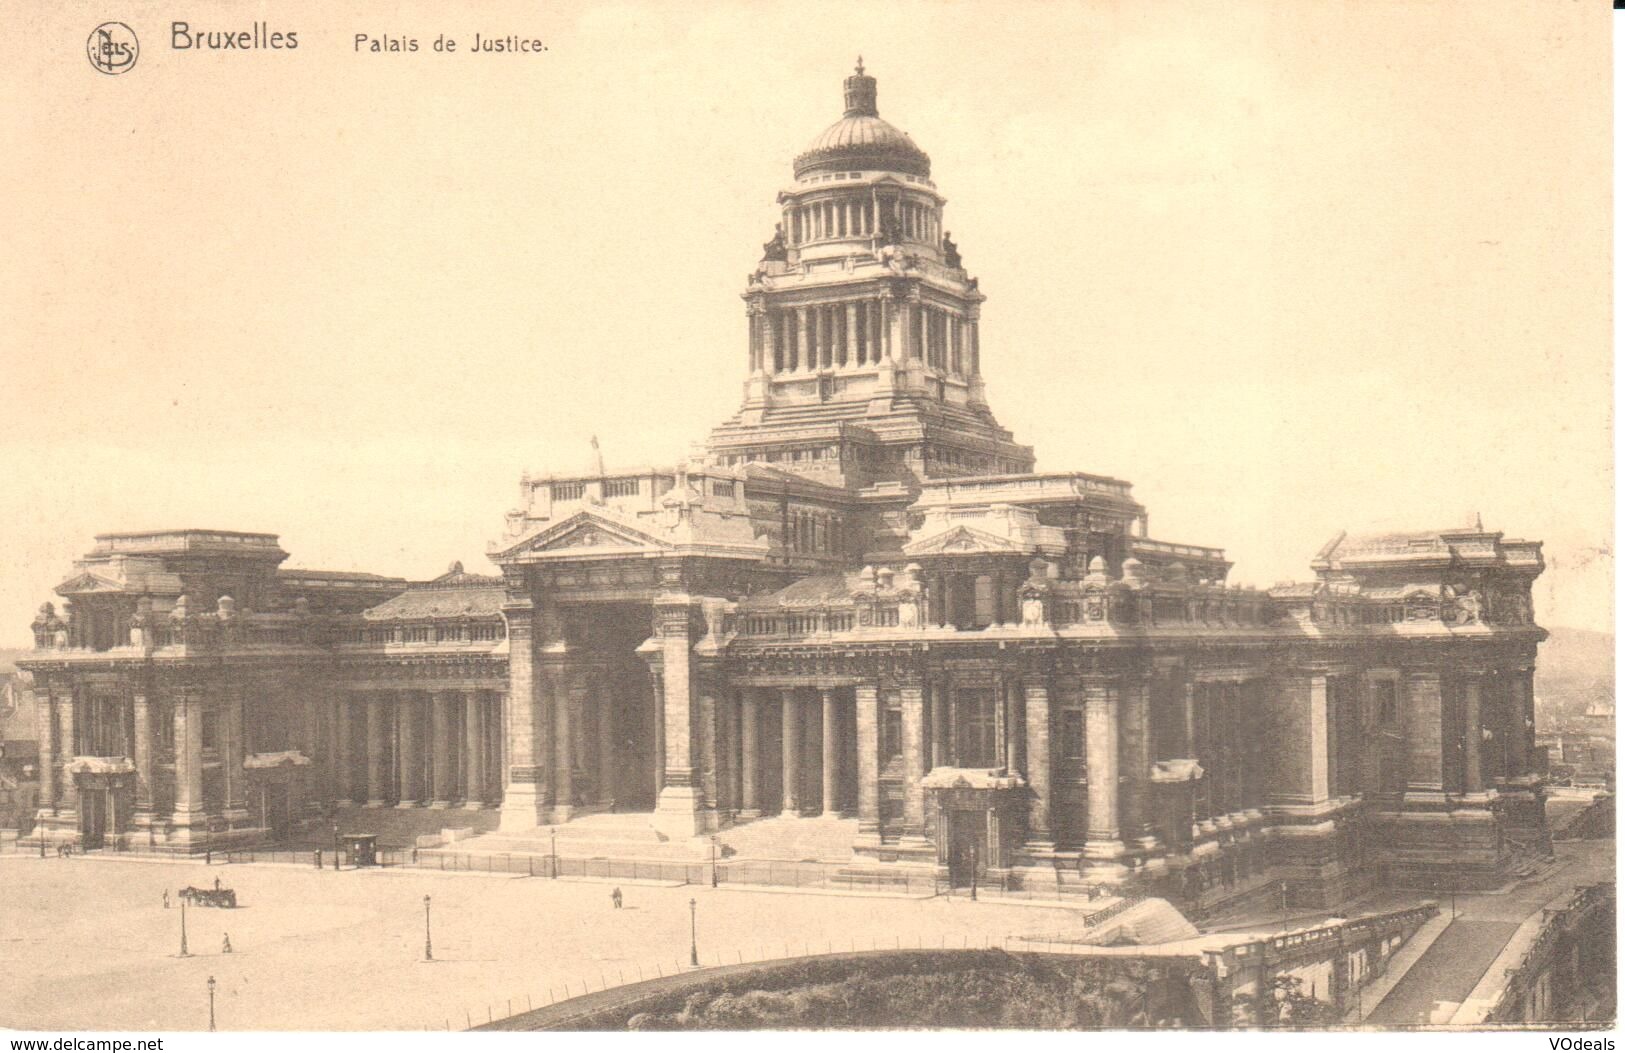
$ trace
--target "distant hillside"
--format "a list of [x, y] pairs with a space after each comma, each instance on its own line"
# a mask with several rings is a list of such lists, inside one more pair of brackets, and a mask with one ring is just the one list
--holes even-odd
[[1614, 700], [1615, 637], [1610, 633], [1558, 627], [1549, 629], [1550, 637], [1540, 648], [1536, 673], [1536, 697], [1544, 713], [1540, 721], [1549, 725], [1551, 717], [1561, 713], [1577, 715], [1593, 702]]

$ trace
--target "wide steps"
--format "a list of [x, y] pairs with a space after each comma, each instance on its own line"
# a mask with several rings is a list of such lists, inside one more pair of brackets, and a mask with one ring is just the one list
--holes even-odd
[[1136, 904], [1101, 926], [1098, 936], [1102, 943], [1128, 943], [1145, 946], [1182, 941], [1199, 936], [1199, 930], [1175, 908], [1165, 900], [1153, 897]]

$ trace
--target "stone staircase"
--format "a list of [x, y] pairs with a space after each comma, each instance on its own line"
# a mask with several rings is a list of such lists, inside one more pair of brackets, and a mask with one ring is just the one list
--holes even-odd
[[1166, 900], [1158, 898], [1148, 898], [1135, 904], [1113, 919], [1098, 927], [1093, 934], [1097, 942], [1104, 944], [1126, 943], [1142, 946], [1175, 942], [1194, 938], [1200, 934], [1196, 926]]

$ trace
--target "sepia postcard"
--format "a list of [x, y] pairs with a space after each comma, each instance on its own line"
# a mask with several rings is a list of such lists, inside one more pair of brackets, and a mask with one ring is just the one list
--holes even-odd
[[1360, 1043], [1500, 1032], [1523, 1048], [1612, 1050], [1616, 1015], [1611, 10], [1601, 1], [1333, 0], [819, 3], [14, 2], [0, 6], [0, 360], [7, 389], [0, 615], [0, 1020], [14, 1051], [202, 1049], [209, 1033], [332, 1032], [323, 1047], [525, 1042], [522, 1032], [1022, 1031], [1058, 1048], [1072, 1031], [1142, 1032], [1174, 1044], [1349, 1030]]

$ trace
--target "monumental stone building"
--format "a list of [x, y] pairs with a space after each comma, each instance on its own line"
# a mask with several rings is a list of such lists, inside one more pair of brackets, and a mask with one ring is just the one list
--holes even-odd
[[33, 624], [37, 651], [25, 660], [40, 711], [41, 827], [51, 838], [177, 851], [297, 837], [301, 824], [343, 809], [468, 809], [502, 831], [524, 831], [604, 810], [641, 813], [660, 836], [678, 841], [770, 816], [847, 817], [854, 869], [931, 867], [947, 879], [1154, 887], [1188, 901], [1239, 883], [1284, 880], [1294, 901], [1332, 904], [1376, 881], [1492, 886], [1548, 839], [1533, 740], [1532, 671], [1543, 631], [1532, 622], [1530, 584], [1543, 570], [1541, 546], [1478, 527], [1332, 539], [1311, 559], [1312, 580], [1262, 591], [1231, 586], [1223, 549], [1156, 539], [1128, 481], [1077, 472], [1036, 472], [1033, 452], [996, 421], [982, 375], [999, 361], [995, 333], [984, 358], [978, 285], [949, 234], [929, 155], [878, 113], [876, 81], [861, 68], [845, 80], [844, 114], [795, 158], [776, 229], [744, 288], [743, 403], [695, 456], [672, 465], [526, 475], [491, 558], [499, 577], [452, 571], [432, 581], [288, 569], [276, 536], [205, 529], [102, 535]]

